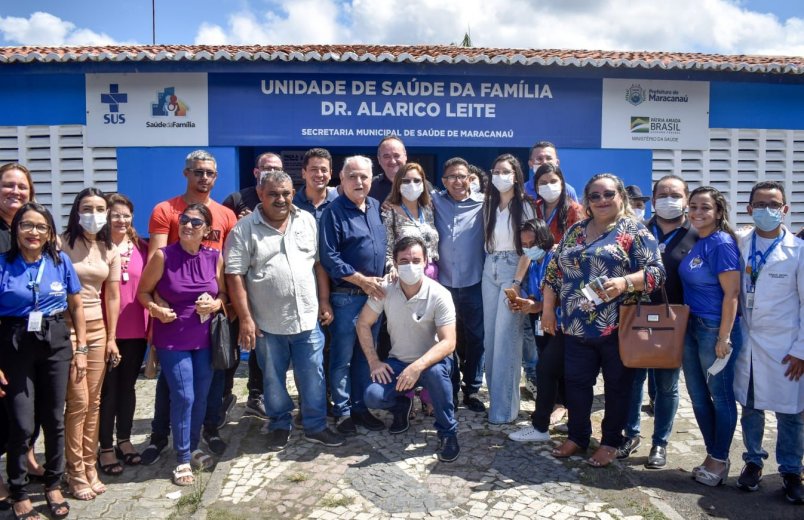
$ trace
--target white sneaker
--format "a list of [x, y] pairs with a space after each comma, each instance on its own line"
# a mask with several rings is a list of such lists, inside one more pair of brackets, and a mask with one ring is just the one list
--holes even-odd
[[508, 435], [509, 439], [519, 442], [546, 442], [552, 440], [548, 432], [542, 432], [531, 426], [527, 427], [519, 430]]

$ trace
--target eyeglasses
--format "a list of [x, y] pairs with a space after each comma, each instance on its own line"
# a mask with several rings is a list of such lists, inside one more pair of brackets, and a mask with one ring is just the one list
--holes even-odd
[[401, 180], [402, 185], [403, 184], [412, 184], [410, 183], [417, 184], [421, 184], [423, 180], [416, 178], [405, 178]]
[[39, 233], [46, 233], [50, 231], [50, 226], [46, 224], [36, 224], [32, 222], [28, 221], [24, 221], [19, 223], [19, 230], [25, 232], [29, 232], [35, 230]]
[[130, 215], [115, 213], [110, 213], [110, 220], [128, 221], [132, 220], [132, 216]]
[[769, 208], [773, 210], [778, 210], [784, 207], [784, 203], [774, 202], [767, 203], [763, 202], [751, 203], [751, 207], [755, 209], [764, 209]]
[[194, 217], [190, 217], [186, 215], [181, 215], [179, 218], [179, 224], [182, 226], [186, 226], [189, 222], [193, 228], [199, 228], [204, 225], [205, 225], [205, 221], [203, 219]]
[[451, 182], [454, 181], [465, 181], [468, 179], [468, 175], [460, 175], [450, 174], [452, 175], [447, 175], [443, 177], [445, 181], [446, 180]]
[[190, 169], [189, 171], [193, 173], [196, 178], [201, 178], [205, 176], [210, 178], [214, 178], [217, 176], [217, 172], [213, 170], [197, 169]]
[[604, 199], [608, 201], [613, 199], [617, 195], [617, 191], [611, 190], [607, 190], [603, 192], [592, 192], [587, 195], [587, 199], [591, 202], [598, 202]]
[[514, 173], [514, 171], [512, 170], [506, 170], [502, 169], [500, 170], [492, 170], [491, 173], [493, 175], [509, 175]]

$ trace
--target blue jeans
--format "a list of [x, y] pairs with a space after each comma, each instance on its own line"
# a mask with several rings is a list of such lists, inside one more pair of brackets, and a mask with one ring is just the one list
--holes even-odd
[[511, 312], [507, 305], [507, 298], [503, 289], [511, 287], [516, 272], [519, 256], [515, 251], [488, 254], [485, 259], [482, 283], [482, 291], [484, 322], [485, 371], [490, 400], [488, 419], [490, 423], [501, 424], [512, 422], [518, 416], [520, 395], [519, 385], [521, 372], [524, 314]]
[[[422, 372], [415, 386], [421, 386], [428, 391], [434, 409], [435, 421], [435, 427], [440, 438], [447, 436], [454, 436], [457, 432], [457, 420], [455, 420], [451, 375], [454, 369], [454, 363], [451, 357], [447, 357]], [[371, 383], [365, 391], [365, 401], [369, 408], [390, 410], [394, 413], [407, 413], [398, 398], [404, 396], [406, 392], [399, 393], [395, 388], [397, 377], [409, 364], [389, 356], [386, 362], [393, 370], [395, 376], [389, 384]]]
[[483, 341], [484, 335], [483, 306], [481, 282], [468, 287], [456, 288], [446, 288], [450, 291], [456, 312], [456, 330], [457, 334], [456, 353], [459, 360], [459, 369], [453, 370], [453, 394], [457, 395], [460, 384], [461, 374], [463, 378], [463, 388], [464, 396], [468, 396], [479, 392], [482, 382], [484, 366], [484, 348]]
[[627, 418], [627, 403], [629, 403], [633, 384], [633, 369], [623, 366], [619, 353], [618, 333], [606, 336], [589, 338], [564, 335], [564, 357], [566, 407], [568, 411], [568, 438], [585, 450], [589, 445], [592, 431], [590, 419], [594, 395], [594, 386], [602, 368], [604, 384], [604, 415], [601, 427], [602, 432], [600, 444], [611, 447], [619, 447], [623, 440], [622, 434]]
[[[791, 414], [775, 412], [777, 420], [776, 458], [780, 474], [800, 474], [803, 468], [802, 463], [804, 456], [804, 413]], [[743, 455], [743, 459], [746, 463], [751, 462], [763, 467], [763, 460], [768, 458], [768, 453], [763, 449], [762, 444], [765, 426], [765, 411], [754, 408], [753, 381], [750, 381], [746, 406], [742, 408], [741, 424], [743, 435], [743, 440], [746, 450]]]
[[716, 359], [715, 348], [720, 327], [720, 322], [690, 315], [684, 343], [683, 366], [687, 390], [693, 405], [693, 410], [704, 440], [708, 455], [719, 460], [727, 460], [737, 421], [736, 401], [733, 389], [734, 373], [734, 364], [742, 344], [742, 339], [739, 323], [735, 323], [730, 336], [733, 351], [725, 368], [715, 376], [708, 376], [707, 370]]
[[[370, 372], [367, 360], [357, 340], [356, 321], [368, 297], [364, 295], [352, 295], [340, 293], [331, 293], [330, 300], [335, 315], [330, 327], [332, 338], [330, 349], [329, 382], [331, 395], [333, 402], [333, 415], [337, 417], [348, 416], [351, 411], [364, 412], [368, 410], [363, 400], [363, 395], [370, 382]], [[379, 334], [380, 320], [378, 320], [372, 328], [375, 345]]]
[[287, 390], [286, 375], [292, 359], [294, 377], [299, 386], [300, 404], [302, 412], [302, 422], [305, 432], [311, 434], [320, 432], [326, 428], [326, 389], [324, 380], [323, 361], [324, 335], [317, 323], [314, 329], [296, 334], [286, 335], [273, 334], [262, 331], [263, 337], [257, 337], [256, 349], [258, 362], [263, 374], [263, 381], [266, 413], [269, 418], [269, 430], [283, 429], [287, 430], [291, 429], [291, 414], [294, 404]]
[[[679, 402], [678, 384], [680, 369], [651, 369], [654, 375], [655, 386], [654, 413], [654, 429], [652, 439], [652, 445], [666, 447], [671, 433]], [[633, 438], [640, 434], [640, 413], [642, 404], [644, 383], [649, 369], [635, 369], [635, 376], [632, 390], [631, 399], [625, 433], [626, 437]]]
[[526, 318], [522, 321], [524, 326], [523, 333], [523, 351], [522, 366], [524, 370], [526, 378], [530, 380], [535, 381], [537, 377], [538, 351], [535, 339], [534, 329], [531, 320]]
[[192, 452], [198, 448], [206, 407], [207, 397], [213, 373], [211, 365], [211, 348], [183, 351], [156, 349], [170, 393], [170, 420], [173, 427], [173, 444], [178, 464], [189, 463]]

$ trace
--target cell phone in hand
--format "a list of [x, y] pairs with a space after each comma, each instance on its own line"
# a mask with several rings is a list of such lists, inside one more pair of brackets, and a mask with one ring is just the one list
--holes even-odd
[[511, 288], [505, 288], [504, 291], [506, 295], [511, 302], [515, 302], [518, 296], [519, 296], [517, 291], [515, 289]]

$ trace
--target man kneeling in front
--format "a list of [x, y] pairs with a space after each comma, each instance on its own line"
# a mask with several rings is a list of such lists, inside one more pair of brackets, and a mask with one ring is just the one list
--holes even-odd
[[[456, 460], [460, 451], [457, 439], [457, 422], [455, 418], [451, 375], [454, 368], [452, 356], [456, 343], [455, 310], [450, 293], [435, 281], [424, 276], [427, 260], [426, 244], [418, 237], [413, 236], [400, 239], [393, 248], [393, 262], [398, 274], [398, 280], [385, 288], [385, 296], [382, 300], [369, 299], [363, 308], [357, 322], [357, 331], [360, 344], [369, 363], [372, 382], [365, 391], [364, 399], [368, 408], [392, 410], [393, 418], [389, 433], [398, 434], [408, 431], [412, 400], [408, 395], [419, 385], [428, 391], [434, 408], [435, 424], [439, 441], [437, 452], [440, 461], [449, 462]], [[392, 348], [386, 362], [380, 361], [370, 328], [384, 311]]]

